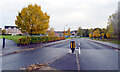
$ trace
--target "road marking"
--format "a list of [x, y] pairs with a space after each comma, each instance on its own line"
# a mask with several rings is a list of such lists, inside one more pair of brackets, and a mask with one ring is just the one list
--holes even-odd
[[78, 56], [76, 52], [76, 58], [77, 62], [78, 70], [80, 70], [80, 68]]
[[70, 48], [68, 53], [71, 53], [72, 52]]
[[120, 50], [115, 50], [118, 51]]
[[79, 48], [79, 54], [81, 54], [80, 47]]
[[80, 47], [80, 42], [79, 45]]

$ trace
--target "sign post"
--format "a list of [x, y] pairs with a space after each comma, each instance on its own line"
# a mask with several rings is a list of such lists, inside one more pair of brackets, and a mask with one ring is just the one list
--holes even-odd
[[5, 46], [5, 38], [3, 36], [3, 49]]
[[75, 41], [71, 41], [70, 43], [70, 47], [72, 51], [72, 53], [74, 53], [75, 47]]

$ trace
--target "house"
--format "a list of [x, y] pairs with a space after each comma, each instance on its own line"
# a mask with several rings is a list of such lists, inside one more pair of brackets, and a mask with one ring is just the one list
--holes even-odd
[[13, 35], [22, 34], [21, 31], [17, 28], [19, 27], [13, 26], [5, 26], [6, 34], [12, 34]]

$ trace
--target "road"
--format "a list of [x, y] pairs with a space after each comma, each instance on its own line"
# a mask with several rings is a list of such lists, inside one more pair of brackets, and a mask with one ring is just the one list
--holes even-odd
[[118, 51], [109, 47], [98, 45], [100, 44], [93, 43], [87, 40], [88, 39], [80, 38], [82, 39], [77, 38], [75, 39], [71, 39], [74, 40], [76, 43], [76, 49], [74, 54], [72, 54], [71, 55], [69, 45], [70, 47], [70, 41], [64, 43], [58, 44], [51, 46], [38, 49], [34, 50], [28, 51], [23, 52], [9, 55], [5, 56], [2, 57], [2, 69], [5, 70], [19, 70], [21, 68], [27, 67], [29, 65], [39, 63], [45, 63], [55, 59], [61, 57], [60, 59], [55, 61], [50, 64], [50, 67], [54, 68], [58, 70], [118, 70]]

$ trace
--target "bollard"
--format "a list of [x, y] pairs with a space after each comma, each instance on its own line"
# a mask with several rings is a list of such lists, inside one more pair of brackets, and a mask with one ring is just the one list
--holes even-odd
[[3, 49], [5, 46], [5, 38], [3, 36]]
[[74, 53], [75, 47], [75, 41], [71, 41], [70, 43], [70, 47], [72, 51], [72, 53]]

